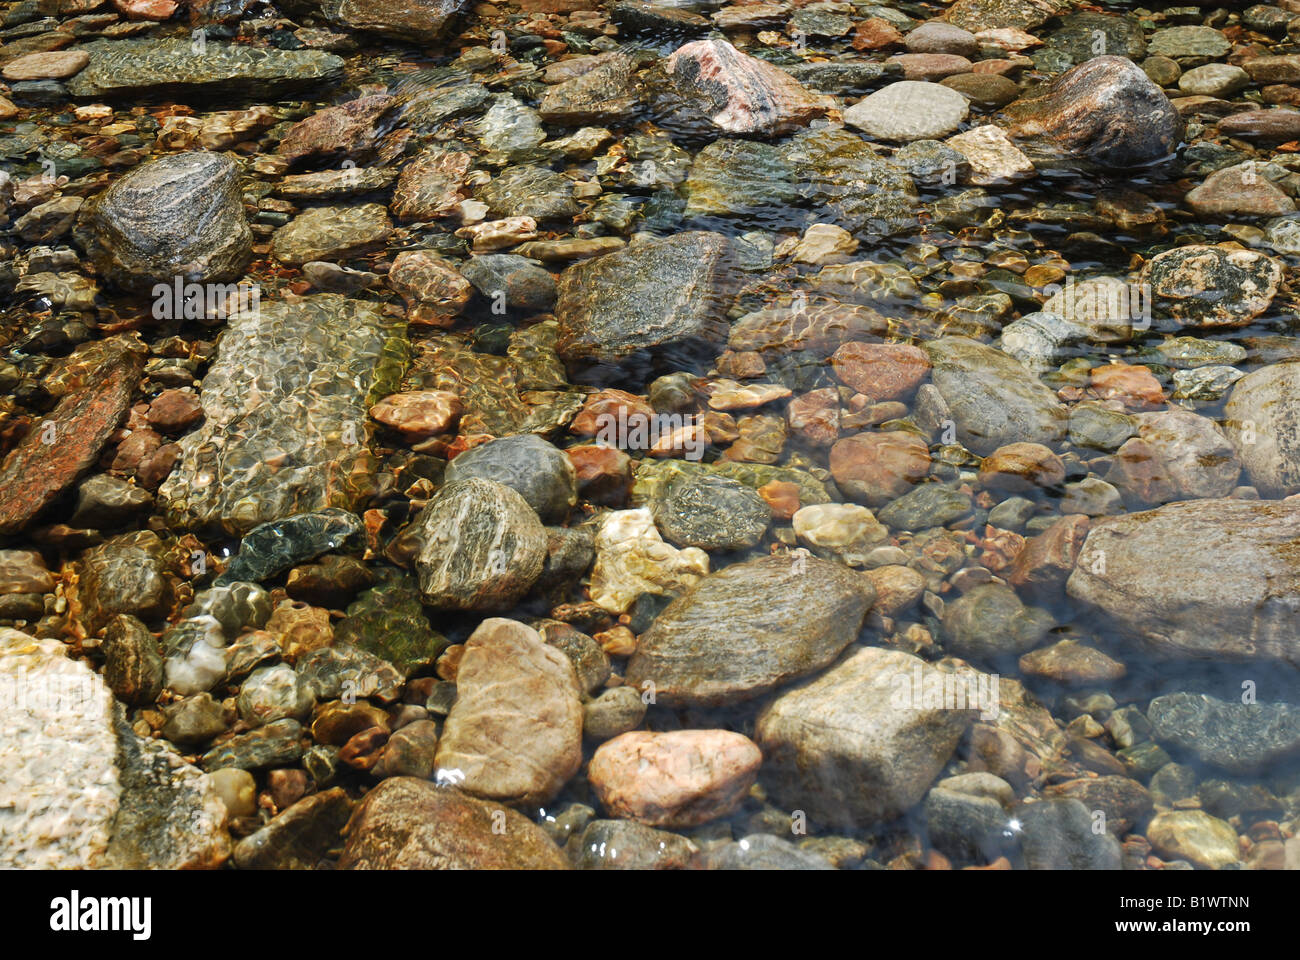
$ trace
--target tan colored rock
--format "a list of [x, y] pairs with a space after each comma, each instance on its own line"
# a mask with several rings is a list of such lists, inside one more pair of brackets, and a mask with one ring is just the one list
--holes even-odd
[[437, 778], [477, 796], [509, 803], [540, 804], [552, 799], [580, 767], [583, 717], [580, 686], [571, 662], [560, 650], [545, 643], [536, 631], [516, 621], [492, 617], [484, 621], [468, 639], [457, 672], [458, 697], [447, 719], [436, 757]]
[[853, 341], [841, 345], [832, 356], [831, 363], [837, 377], [856, 392], [870, 398], [872, 402], [901, 399], [909, 396], [926, 376], [930, 368], [929, 360], [924, 351], [910, 345], [866, 343]]
[[630, 731], [598, 747], [590, 763], [589, 778], [603, 807], [614, 817], [633, 820], [654, 827], [692, 827], [728, 814], [739, 804], [755, 779], [763, 757], [757, 745], [743, 735], [723, 730], [684, 730], [665, 733]]
[[704, 551], [694, 547], [678, 549], [663, 541], [648, 508], [612, 512], [604, 518], [595, 540], [597, 554], [590, 581], [591, 600], [612, 613], [624, 613], [641, 593], [675, 596], [696, 583], [709, 572], [709, 557]]
[[371, 408], [369, 413], [373, 419], [402, 434], [407, 440], [416, 440], [451, 431], [463, 411], [463, 406], [458, 396], [448, 391], [436, 390], [419, 390], [390, 395]]
[[397, 869], [430, 870], [507, 869], [511, 870], [568, 869], [568, 861], [541, 828], [515, 810], [466, 795], [455, 789], [411, 777], [400, 776], [386, 779], [366, 796], [344, 828], [346, 843], [339, 865], [343, 869]]
[[950, 147], [962, 154], [970, 165], [969, 182], [974, 185], [984, 186], [1033, 178], [1036, 170], [1029, 158], [1017, 148], [1002, 130], [992, 125], [985, 125], [954, 136], [943, 142]]
[[90, 56], [85, 50], [74, 49], [33, 53], [18, 57], [8, 62], [0, 72], [10, 82], [66, 78], [77, 73], [89, 63]]
[[903, 431], [887, 431], [875, 433], [862, 433], [839, 440], [830, 450], [830, 468], [836, 483], [847, 496], [875, 507], [882, 506], [908, 492], [926, 476], [931, 464], [927, 443], [915, 434]]
[[1012, 443], [999, 448], [982, 460], [978, 477], [980, 484], [987, 488], [1018, 492], [1057, 487], [1065, 481], [1065, 465], [1059, 456], [1046, 446], [1035, 443]]
[[886, 617], [896, 617], [911, 607], [921, 596], [925, 589], [925, 578], [918, 572], [908, 567], [900, 565], [887, 565], [865, 571], [865, 575], [872, 582], [877, 594], [877, 600], [872, 610]]

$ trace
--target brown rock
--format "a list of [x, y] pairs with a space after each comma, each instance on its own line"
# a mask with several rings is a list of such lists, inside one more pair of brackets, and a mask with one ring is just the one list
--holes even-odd
[[880, 17], [871, 17], [858, 23], [854, 31], [851, 47], [858, 51], [883, 49], [888, 47], [902, 44], [904, 38], [900, 31], [890, 22]]
[[435, 147], [422, 152], [404, 166], [395, 186], [391, 208], [394, 216], [400, 220], [429, 220], [451, 214], [465, 198], [464, 181], [473, 159], [469, 154]]
[[580, 498], [594, 504], [615, 507], [623, 506], [626, 502], [632, 486], [632, 460], [626, 453], [615, 448], [601, 445], [585, 445], [567, 448], [565, 452], [574, 468]]
[[982, 461], [978, 477], [980, 484], [986, 488], [1020, 492], [1041, 488], [1054, 488], [1065, 481], [1065, 465], [1059, 456], [1042, 444], [1020, 442], [1000, 447]]
[[452, 431], [463, 410], [463, 406], [458, 396], [448, 391], [438, 390], [418, 390], [389, 395], [371, 408], [370, 417], [401, 434], [407, 440], [414, 441]]
[[338, 106], [327, 107], [299, 122], [287, 132], [276, 148], [276, 154], [293, 163], [308, 159], [348, 159], [359, 161], [369, 158], [379, 135], [378, 124], [384, 116], [399, 105], [399, 100], [386, 94], [378, 94], [358, 98]]
[[656, 413], [648, 402], [641, 397], [619, 389], [609, 388], [592, 394], [569, 426], [570, 433], [580, 436], [595, 436], [603, 430], [624, 423], [630, 431], [634, 426], [637, 418], [642, 418], [647, 426]]
[[906, 80], [925, 81], [938, 81], [950, 76], [971, 72], [973, 63], [965, 57], [953, 54], [933, 53], [908, 53], [890, 57], [887, 63], [895, 63], [901, 66]]
[[909, 396], [926, 376], [930, 368], [929, 360], [924, 351], [910, 345], [849, 342], [837, 348], [831, 359], [835, 374], [841, 381], [858, 393], [870, 398], [872, 402], [901, 399]]
[[37, 423], [0, 465], [0, 534], [15, 534], [91, 467], [125, 415], [143, 367], [145, 354], [138, 339], [116, 337], [79, 347], [65, 363], [70, 388], [45, 420]]
[[685, 730], [663, 733], [633, 731], [614, 738], [597, 749], [589, 766], [589, 778], [603, 806], [612, 817], [634, 820], [652, 827], [692, 827], [723, 816], [735, 809], [755, 779], [763, 757], [757, 745], [740, 734], [722, 730]]
[[163, 433], [181, 433], [199, 421], [203, 416], [202, 407], [197, 395], [188, 390], [176, 389], [168, 389], [159, 394], [150, 404], [146, 418], [150, 426]]
[[449, 326], [453, 318], [460, 314], [474, 293], [474, 287], [453, 265], [429, 251], [416, 250], [401, 252], [395, 257], [387, 278], [389, 287], [406, 299], [412, 309], [408, 316], [412, 323], [440, 326]]
[[792, 399], [787, 407], [787, 419], [791, 430], [805, 442], [818, 447], [830, 446], [838, 439], [840, 430], [840, 403], [838, 391], [832, 387], [826, 387], [803, 394]]
[[1042, 533], [1027, 540], [1016, 558], [1007, 580], [1015, 586], [1044, 594], [1055, 594], [1073, 570], [1090, 524], [1089, 518], [1082, 515], [1067, 515], [1058, 520]]
[[1072, 640], [1063, 640], [1050, 646], [1024, 654], [1019, 661], [1020, 670], [1025, 674], [1072, 685], [1100, 685], [1119, 680], [1126, 674], [1126, 667], [1095, 648]]
[[914, 434], [902, 431], [862, 433], [839, 440], [830, 451], [830, 468], [835, 482], [847, 496], [871, 506], [881, 506], [906, 493], [929, 473], [930, 459], [927, 444]]
[[343, 830], [347, 841], [339, 864], [342, 869], [568, 869], [568, 862], [546, 833], [517, 811], [465, 795], [454, 789], [409, 777], [393, 777], [386, 779], [366, 796]]
[[1225, 136], [1268, 143], [1280, 143], [1300, 138], [1300, 111], [1285, 109], [1265, 109], [1261, 110], [1250, 110], [1228, 116], [1219, 121], [1218, 131]]
[[1140, 365], [1113, 364], [1092, 369], [1089, 382], [1101, 399], [1119, 399], [1130, 411], [1162, 406], [1166, 399], [1162, 388], [1148, 367]]
[[6, 64], [0, 72], [3, 77], [11, 82], [49, 79], [61, 79], [69, 77], [77, 73], [89, 63], [89, 53], [80, 49], [32, 53], [17, 58]]
[[790, 520], [801, 507], [799, 486], [793, 482], [783, 481], [772, 481], [760, 487], [756, 490], [772, 510], [773, 519], [780, 520]]
[[1192, 210], [1203, 216], [1278, 216], [1296, 211], [1295, 202], [1259, 171], [1254, 164], [1247, 163], [1216, 171], [1201, 184], [1186, 194], [1185, 201]]
[[552, 799], [580, 766], [583, 716], [579, 684], [572, 663], [560, 650], [546, 644], [536, 631], [520, 623], [500, 618], [485, 619], [469, 638], [457, 674], [458, 697], [448, 717], [436, 757], [440, 777], [449, 778], [473, 795], [527, 804], [544, 803]]

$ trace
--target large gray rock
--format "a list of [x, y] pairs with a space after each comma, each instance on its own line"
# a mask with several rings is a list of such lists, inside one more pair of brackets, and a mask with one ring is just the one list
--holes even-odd
[[535, 512], [515, 490], [501, 483], [476, 477], [445, 485], [423, 510], [415, 533], [420, 547], [415, 563], [425, 603], [437, 609], [492, 610], [509, 608], [526, 594], [543, 570], [546, 554], [547, 535]]
[[457, 699], [446, 721], [435, 759], [438, 777], [476, 796], [508, 803], [541, 804], [551, 800], [581, 765], [583, 714], [580, 689], [574, 667], [562, 651], [545, 643], [535, 630], [515, 621], [493, 618], [484, 621], [467, 640], [457, 675]]
[[1237, 382], [1224, 409], [1226, 417], [1225, 428], [1230, 442], [1253, 484], [1263, 497], [1278, 498], [1300, 492], [1300, 363], [1291, 362], [1262, 367]]
[[218, 344], [218, 354], [202, 384], [201, 398], [205, 416], [203, 426], [180, 439], [181, 455], [175, 471], [158, 492], [171, 525], [220, 529], [241, 534], [264, 522], [334, 506], [351, 510], [371, 491], [375, 464], [367, 445], [372, 427], [366, 413], [377, 399], [395, 392], [403, 369], [402, 350], [403, 326], [383, 316], [372, 304], [323, 293], [291, 302], [263, 302], [258, 311], [234, 315]]
[[264, 102], [337, 84], [344, 75], [344, 60], [319, 50], [288, 51], [242, 44], [229, 44], [207, 41], [199, 48], [191, 40], [115, 39], [92, 42], [80, 47], [92, 56], [88, 65], [65, 83], [71, 96], [79, 98], [169, 96], [183, 103], [205, 97]]
[[926, 706], [924, 687], [943, 682], [944, 674], [908, 653], [865, 647], [813, 681], [775, 699], [758, 717], [756, 738], [764, 752], [764, 783], [778, 802], [788, 808], [806, 810], [811, 820], [839, 827], [865, 826], [898, 816], [919, 801], [952, 754], [960, 738], [978, 714], [977, 709], [952, 709], [952, 702]]
[[445, 473], [445, 480], [448, 484], [475, 477], [499, 482], [518, 492], [545, 522], [562, 522], [577, 501], [576, 475], [570, 460], [553, 445], [535, 435], [525, 434], [496, 439], [461, 453], [450, 462]]
[[772, 556], [730, 566], [704, 579], [664, 609], [641, 639], [625, 673], [629, 683], [641, 689], [652, 683], [657, 702], [669, 705], [722, 704], [750, 699], [827, 666], [856, 637], [867, 610], [876, 598], [870, 581], [840, 565], [807, 556], [785, 557]]
[[1225, 701], [1203, 694], [1179, 692], [1158, 697], [1151, 701], [1147, 713], [1155, 739], [1192, 753], [1205, 762], [1236, 773], [1266, 773], [1272, 764], [1300, 753], [1300, 708], [1288, 703], [1248, 703]]
[[566, 363], [602, 362], [617, 363], [642, 352], [664, 355], [678, 366], [716, 354], [727, 335], [725, 315], [730, 299], [729, 241], [718, 233], [690, 232], [634, 244], [616, 252], [577, 264], [564, 271], [559, 280], [556, 314], [561, 326], [556, 351]]
[[88, 204], [83, 214], [88, 232], [84, 243], [102, 276], [123, 288], [146, 293], [157, 283], [172, 284], [177, 276], [188, 282], [224, 282], [239, 278], [251, 256], [252, 235], [244, 214], [239, 167], [226, 155], [195, 151], [162, 157], [136, 167]]
[[1148, 164], [1170, 156], [1179, 144], [1184, 126], [1178, 112], [1161, 90], [1134, 61], [1118, 56], [1097, 56], [1069, 70], [1053, 81], [1041, 97], [1013, 102], [1005, 111], [1014, 121], [1008, 132], [1025, 150], [1053, 158], [1081, 160], [1100, 167], [1120, 169]]
[[1068, 428], [1069, 413], [1051, 390], [1042, 384], [1015, 359], [993, 348], [964, 337], [946, 337], [924, 345], [932, 364], [931, 379], [951, 411], [959, 440], [972, 451], [986, 456], [1002, 445], [1018, 442], [1056, 443], [1064, 437]]
[[1293, 504], [1227, 499], [1175, 502], [1150, 511], [1094, 521], [1066, 587], [1072, 597], [1100, 608], [1123, 630], [1176, 655], [1240, 660], [1277, 659], [1300, 665], [1300, 509]]

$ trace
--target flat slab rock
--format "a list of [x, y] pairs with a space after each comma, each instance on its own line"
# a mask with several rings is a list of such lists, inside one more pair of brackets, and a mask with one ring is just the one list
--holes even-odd
[[190, 40], [123, 39], [92, 42], [82, 47], [90, 56], [90, 63], [66, 83], [69, 93], [75, 98], [126, 97], [168, 94], [182, 101], [203, 96], [234, 98], [243, 101], [277, 101], [288, 95], [337, 84], [343, 77], [344, 61], [335, 55], [315, 50], [289, 51], [207, 41], [201, 53], [195, 51]]
[[125, 415], [145, 364], [146, 350], [136, 338], [115, 337], [82, 347], [66, 361], [63, 368], [73, 386], [42, 423], [38, 423], [6, 457], [0, 468], [0, 534], [16, 534], [92, 466]]
[[429, 869], [452, 870], [483, 869], [569, 869], [568, 861], [543, 830], [515, 810], [469, 796], [453, 788], [409, 777], [386, 778], [363, 799], [345, 828], [346, 844], [339, 864], [341, 869]]
[[141, 740], [129, 729], [108, 688], [83, 660], [70, 660], [62, 643], [52, 639], [37, 639], [14, 630], [0, 628], [0, 675], [4, 676], [6, 695], [0, 698], [0, 724], [6, 732], [0, 743], [0, 762], [6, 774], [0, 781], [0, 869], [172, 868], [217, 868], [229, 857], [230, 843], [224, 828], [225, 808], [204, 775], [160, 742]]
[[846, 827], [893, 819], [917, 803], [950, 758], [962, 734], [978, 715], [978, 710], [928, 705], [927, 687], [950, 685], [963, 675], [947, 674], [904, 652], [866, 647], [814, 680], [775, 699], [759, 716], [755, 736], [764, 753], [764, 783], [777, 801], [790, 809], [806, 809], [811, 820]]
[[1238, 660], [1282, 660], [1300, 666], [1300, 506], [1287, 502], [1211, 499], [1171, 503], [1154, 510], [1094, 521], [1066, 587], [1070, 596], [1102, 609], [1120, 629], [1175, 655]]
[[483, 622], [467, 640], [457, 674], [457, 700], [448, 716], [436, 756], [437, 778], [474, 795], [510, 803], [539, 804], [551, 800], [580, 767], [583, 717], [580, 687], [571, 661], [558, 648], [546, 644], [535, 630], [515, 621], [493, 617]]
[[205, 417], [203, 426], [180, 439], [181, 457], [174, 472], [158, 491], [171, 525], [186, 528], [220, 528], [239, 535], [264, 522], [330, 507], [353, 509], [371, 487], [374, 463], [367, 446], [370, 432], [368, 409], [378, 398], [395, 392], [404, 364], [404, 326], [383, 316], [372, 304], [323, 293], [292, 302], [270, 302], [232, 317], [218, 344], [218, 354], [204, 380], [200, 395]]
[[652, 685], [658, 702], [668, 705], [721, 705], [750, 699], [829, 665], [855, 637], [876, 595], [868, 579], [838, 564], [814, 558], [773, 556], [733, 565], [707, 577], [664, 609], [641, 638], [626, 671], [627, 682], [643, 690]]

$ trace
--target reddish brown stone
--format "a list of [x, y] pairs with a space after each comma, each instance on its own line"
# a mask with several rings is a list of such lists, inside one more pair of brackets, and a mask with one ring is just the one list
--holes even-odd
[[134, 430], [118, 444], [110, 468], [113, 472], [134, 477], [142, 465], [163, 445], [163, 439], [159, 433], [147, 428]]
[[807, 443], [817, 446], [829, 446], [838, 439], [840, 428], [840, 407], [838, 390], [828, 386], [793, 398], [788, 405], [787, 418], [791, 430]]
[[304, 119], [291, 128], [281, 140], [276, 149], [277, 154], [293, 163], [308, 158], [349, 158], [355, 160], [365, 158], [378, 138], [378, 122], [386, 114], [398, 106], [399, 100], [386, 94], [377, 94], [358, 98], [338, 106], [327, 107]]
[[1015, 586], [1044, 594], [1059, 594], [1065, 581], [1073, 570], [1090, 524], [1089, 518], [1083, 515], [1067, 515], [1058, 520], [1042, 533], [1028, 540], [1016, 560], [1008, 577], [1009, 582]]
[[1140, 365], [1113, 364], [1092, 369], [1091, 374], [1091, 386], [1102, 399], [1119, 399], [1127, 408], [1139, 410], [1162, 406], [1166, 399], [1160, 384], [1148, 367]]
[[580, 436], [596, 436], [603, 429], [617, 429], [620, 424], [626, 424], [629, 430], [635, 423], [634, 418], [641, 417], [647, 421], [655, 415], [655, 411], [645, 399], [625, 391], [611, 388], [592, 394], [569, 426], [570, 433]]
[[170, 474], [181, 453], [180, 445], [173, 443], [167, 443], [160, 446], [140, 461], [135, 473], [136, 478], [140, 485], [151, 491], [156, 491], [161, 484]]
[[174, 14], [178, 6], [176, 0], [113, 0], [113, 6], [130, 20], [141, 20], [166, 21]]
[[448, 391], [436, 390], [419, 390], [390, 395], [371, 407], [370, 416], [381, 424], [394, 430], [409, 440], [417, 440], [451, 431], [463, 412], [463, 405], [458, 396]]
[[851, 45], [854, 49], [859, 51], [884, 49], [888, 47], [902, 44], [904, 39], [900, 31], [890, 22], [880, 17], [871, 17], [860, 22], [855, 29]]
[[773, 520], [790, 520], [801, 507], [799, 486], [795, 483], [786, 481], [772, 481], [760, 487], [756, 490], [772, 510]]
[[1134, 437], [1124, 443], [1116, 453], [1105, 479], [1119, 490], [1127, 503], [1138, 506], [1157, 505], [1172, 501], [1178, 497], [1178, 488], [1163, 459], [1152, 445], [1140, 437]]
[[873, 401], [896, 400], [909, 396], [927, 375], [930, 368], [928, 357], [921, 349], [910, 345], [849, 342], [839, 347], [831, 358], [832, 366], [837, 377], [850, 388]]
[[72, 375], [70, 382], [74, 384], [44, 421], [38, 421], [0, 466], [0, 533], [15, 534], [91, 467], [125, 415], [143, 368], [145, 353], [137, 340], [116, 337], [80, 348], [66, 361], [69, 369], [85, 368], [85, 376]]
[[755, 351], [728, 351], [723, 352], [716, 361], [716, 368], [722, 376], [738, 379], [752, 379], [760, 377], [766, 372], [766, 365], [759, 353]]
[[387, 728], [376, 726], [355, 734], [340, 748], [339, 759], [350, 766], [363, 771], [371, 770], [382, 756], [390, 735]]
[[931, 462], [926, 442], [914, 434], [902, 431], [876, 433], [863, 433], [842, 439], [833, 445], [830, 455], [830, 468], [835, 482], [847, 496], [871, 506], [881, 506], [906, 493], [927, 474]]
[[159, 394], [148, 407], [147, 421], [154, 429], [164, 433], [181, 433], [199, 421], [203, 415], [202, 409], [198, 396], [191, 391], [176, 389], [168, 389]]
[[1023, 492], [1035, 489], [1056, 487], [1063, 483], [1065, 478], [1065, 464], [1050, 448], [1038, 443], [1018, 442], [1000, 447], [982, 461], [978, 477], [979, 483], [986, 488]]
[[631, 458], [621, 450], [603, 445], [586, 445], [569, 448], [565, 451], [575, 471], [580, 499], [603, 506], [619, 507], [626, 503], [632, 485]]

